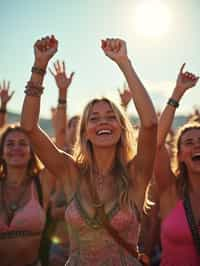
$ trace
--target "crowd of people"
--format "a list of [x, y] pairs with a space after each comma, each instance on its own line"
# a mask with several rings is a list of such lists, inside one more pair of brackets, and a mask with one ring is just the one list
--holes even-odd
[[[200, 266], [200, 258], [200, 115], [198, 110], [188, 117], [188, 121], [175, 132], [172, 125], [176, 110], [181, 103], [181, 99], [187, 90], [191, 90], [197, 84], [199, 77], [190, 72], [184, 71], [185, 64], [183, 64], [177, 76], [174, 89], [161, 114], [157, 113], [150, 96], [138, 76], [128, 53], [125, 41], [120, 39], [106, 39], [101, 41], [101, 49], [106, 57], [112, 61], [122, 73], [126, 81], [123, 89], [119, 91], [120, 102], [116, 103], [105, 97], [93, 99], [87, 103], [81, 115], [68, 118], [67, 101], [68, 90], [74, 78], [74, 73], [67, 73], [65, 63], [57, 60], [49, 70], [58, 89], [58, 105], [51, 109], [52, 126], [55, 134], [51, 138], [39, 125], [41, 97], [44, 89], [43, 83], [49, 62], [56, 54], [59, 44], [57, 39], [52, 35], [37, 40], [34, 45], [34, 59], [29, 80], [25, 86], [25, 95], [19, 123], [9, 124], [6, 119], [7, 106], [12, 100], [14, 92], [10, 92], [10, 83], [4, 81], [0, 86], [0, 230], [0, 258], [2, 266], [160, 266]], [[132, 123], [126, 111], [128, 104], [132, 100], [140, 120], [137, 125]]]

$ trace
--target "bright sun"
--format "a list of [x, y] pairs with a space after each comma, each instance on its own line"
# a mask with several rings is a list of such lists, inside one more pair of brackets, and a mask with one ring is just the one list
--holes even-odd
[[135, 11], [135, 23], [136, 29], [139, 33], [144, 35], [148, 37], [156, 37], [167, 32], [169, 30], [171, 17], [170, 19], [170, 13], [168, 8], [162, 1], [156, 0], [145, 0], [147, 1], [142, 1], [137, 7]]

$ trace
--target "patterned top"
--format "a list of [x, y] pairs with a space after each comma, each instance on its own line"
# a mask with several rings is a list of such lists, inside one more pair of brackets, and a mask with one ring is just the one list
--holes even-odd
[[[22, 231], [36, 233], [41, 233], [45, 225], [46, 216], [45, 211], [41, 206], [38, 200], [36, 195], [37, 193], [36, 191], [34, 182], [32, 182], [31, 185], [31, 189], [30, 200], [22, 207], [18, 209], [17, 210], [9, 226], [4, 221], [3, 217], [1, 217], [4, 214], [0, 214], [0, 236], [7, 233], [12, 232], [18, 232]], [[20, 233], [17, 234], [20, 236]]]
[[[80, 196], [77, 192], [66, 209], [65, 217], [68, 227], [70, 246], [70, 251], [69, 258], [65, 265], [68, 266], [118, 266], [136, 266], [140, 265], [125, 249], [116, 242], [106, 229], [98, 225], [94, 218], [90, 217], [81, 204]], [[120, 209], [119, 205], [117, 202], [107, 214], [109, 220], [112, 227], [117, 230], [120, 236], [134, 247], [137, 246], [139, 231], [139, 224], [135, 210], [136, 209], [124, 210]]]

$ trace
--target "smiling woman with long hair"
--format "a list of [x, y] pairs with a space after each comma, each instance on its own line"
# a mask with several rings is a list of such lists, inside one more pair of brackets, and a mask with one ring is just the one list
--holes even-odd
[[[39, 252], [42, 233], [45, 225], [46, 211], [48, 204], [49, 195], [53, 184], [51, 176], [42, 166], [33, 151], [28, 137], [25, 131], [18, 125], [8, 125], [1, 134], [0, 147], [0, 251], [1, 265], [24, 266], [31, 265], [40, 266]], [[39, 197], [36, 184], [36, 178], [41, 184], [41, 188], [43, 196], [43, 205], [42, 207], [39, 201]]]
[[40, 99], [43, 90], [42, 83], [48, 62], [57, 50], [58, 44], [57, 40], [52, 36], [37, 41], [34, 46], [35, 60], [32, 70], [31, 80], [27, 84], [21, 120], [21, 125], [30, 137], [31, 142], [40, 158], [55, 176], [60, 177], [68, 204], [65, 213], [68, 229], [70, 245], [69, 258], [66, 265], [92, 265], [96, 266], [105, 265], [127, 266], [140, 264], [137, 259], [145, 259], [142, 255], [138, 256], [137, 250], [140, 216], [144, 202], [146, 188], [152, 173], [156, 146], [157, 117], [151, 101], [145, 89], [134, 70], [127, 54], [126, 43], [119, 39], [107, 39], [102, 41], [102, 49], [106, 56], [111, 59], [117, 64], [124, 75], [132, 92], [134, 102], [140, 118], [141, 123], [137, 146], [133, 142], [133, 129], [125, 114], [116, 105], [106, 98], [92, 100], [85, 108], [81, 117], [75, 147], [75, 153], [71, 155], [58, 149], [38, 126]]
[[176, 85], [173, 91], [172, 95], [162, 113], [160, 118], [158, 130], [158, 148], [155, 166], [155, 175], [158, 187], [159, 202], [161, 225], [161, 241], [162, 247], [161, 266], [175, 266], [196, 266], [200, 265], [200, 211], [199, 207], [200, 193], [200, 125], [198, 122], [192, 123], [188, 123], [179, 128], [174, 140], [173, 156], [170, 157], [165, 144], [167, 135], [171, 127], [176, 110], [182, 97], [187, 90], [195, 86], [199, 78], [191, 73], [183, 71], [185, 63], [178, 74]]

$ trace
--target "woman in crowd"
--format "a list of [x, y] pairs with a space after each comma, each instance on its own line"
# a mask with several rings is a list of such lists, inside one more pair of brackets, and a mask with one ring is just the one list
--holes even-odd
[[[174, 162], [173, 165], [165, 146], [166, 138], [172, 124], [176, 109], [179, 105], [179, 101], [187, 90], [195, 86], [199, 78], [191, 73], [183, 71], [185, 63], [181, 68], [177, 78], [176, 85], [171, 97], [168, 102], [160, 118], [158, 134], [158, 150], [155, 168], [155, 174], [159, 191], [160, 201], [161, 234], [162, 248], [162, 255], [161, 266], [196, 266], [200, 265], [200, 239], [199, 235], [200, 231], [200, 211], [199, 207], [200, 197], [200, 123], [190, 124], [186, 124], [180, 128], [177, 134], [175, 144]], [[189, 225], [189, 220], [192, 221], [192, 226]], [[193, 235], [195, 235], [196, 240], [193, 239]]]
[[[40, 266], [39, 252], [42, 233], [45, 225], [46, 211], [48, 205], [50, 192], [53, 185], [53, 181], [52, 177], [46, 169], [42, 170], [41, 165], [34, 154], [28, 137], [24, 130], [17, 125], [9, 125], [1, 135], [0, 150], [0, 234], [0, 261], [1, 266]], [[40, 205], [39, 195], [43, 198], [43, 199]], [[41, 190], [40, 195], [39, 193], [40, 188]]]
[[[42, 84], [48, 62], [57, 50], [58, 44], [57, 40], [52, 36], [37, 41], [34, 46], [35, 60], [30, 81], [27, 84], [21, 120], [21, 125], [28, 134], [34, 147], [41, 159], [55, 176], [60, 177], [68, 204], [65, 213], [65, 218], [67, 222], [70, 245], [69, 259], [65, 265], [92, 265], [96, 266], [105, 265], [127, 266], [140, 264], [135, 257], [139, 254], [136, 252], [138, 239], [140, 214], [143, 208], [146, 188], [152, 173], [156, 148], [157, 122], [156, 114], [151, 101], [144, 87], [133, 68], [127, 53], [126, 44], [122, 39], [107, 39], [102, 41], [102, 49], [106, 56], [114, 61], [125, 76], [140, 118], [141, 124], [136, 151], [134, 143], [133, 128], [123, 111], [119, 109], [116, 105], [106, 98], [92, 100], [88, 103], [83, 112], [78, 133], [78, 137], [75, 147], [75, 152], [72, 156], [58, 149], [48, 137], [38, 126], [40, 103], [40, 96], [43, 90]], [[146, 256], [140, 255], [137, 259], [144, 260]]]
[[[52, 116], [53, 120], [52, 122], [55, 134], [55, 143], [57, 147], [68, 152], [72, 151], [72, 149], [76, 135], [76, 123], [77, 119], [72, 117], [68, 122], [67, 107], [67, 98], [68, 90], [71, 84], [73, 76], [73, 72], [68, 76], [65, 65], [64, 61], [61, 63], [58, 59], [54, 64], [54, 72], [49, 68], [50, 72], [53, 76], [58, 89], [58, 104]], [[63, 266], [68, 258], [69, 248], [69, 243], [67, 229], [67, 225], [64, 218], [64, 215], [66, 207], [66, 199], [64, 193], [63, 187], [59, 178], [56, 181], [56, 189], [51, 198], [51, 206], [52, 228], [51, 238], [52, 242], [49, 257], [49, 266]]]

